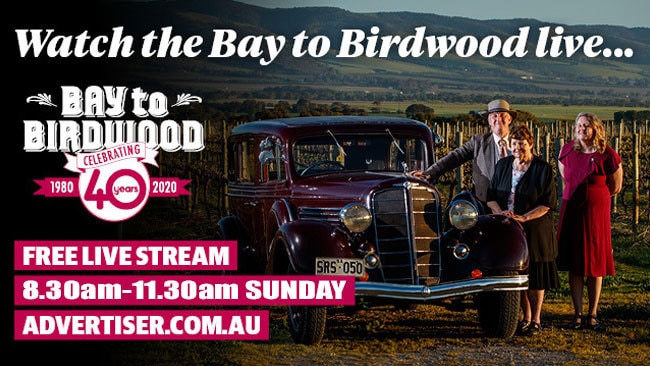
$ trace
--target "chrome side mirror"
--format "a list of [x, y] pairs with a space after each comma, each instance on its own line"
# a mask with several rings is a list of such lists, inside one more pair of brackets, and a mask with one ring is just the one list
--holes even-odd
[[260, 142], [259, 146], [260, 150], [272, 150], [274, 146], [271, 135]]
[[259, 160], [262, 165], [264, 165], [269, 164], [275, 160], [275, 156], [274, 155], [271, 151], [267, 150], [264, 150], [260, 152], [259, 156]]
[[434, 145], [435, 147], [439, 147], [443, 145], [444, 143], [444, 138], [439, 135], [436, 133], [433, 134], [434, 141]]

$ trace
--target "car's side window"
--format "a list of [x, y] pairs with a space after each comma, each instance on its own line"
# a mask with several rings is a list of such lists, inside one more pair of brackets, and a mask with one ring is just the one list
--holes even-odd
[[256, 173], [257, 149], [257, 144], [255, 144], [253, 138], [246, 140], [232, 142], [229, 148], [234, 152], [230, 155], [229, 164], [229, 180], [241, 183], [254, 183], [256, 180], [255, 171]]
[[427, 168], [426, 161], [426, 153], [427, 149], [426, 144], [423, 140], [406, 140], [404, 147], [405, 155], [405, 159], [410, 169], [415, 170], [423, 170]]

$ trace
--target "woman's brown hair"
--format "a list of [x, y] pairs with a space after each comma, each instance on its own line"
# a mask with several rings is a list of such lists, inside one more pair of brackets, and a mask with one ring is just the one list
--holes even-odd
[[534, 145], [534, 136], [525, 124], [516, 124], [510, 132], [509, 139], [524, 140], [528, 142], [531, 147], [535, 146]]

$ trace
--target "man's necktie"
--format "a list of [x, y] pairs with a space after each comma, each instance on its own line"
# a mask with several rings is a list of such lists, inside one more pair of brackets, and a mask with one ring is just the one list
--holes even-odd
[[507, 142], [505, 139], [501, 139], [499, 142], [499, 158], [503, 158], [507, 156], [508, 155], [507, 148]]

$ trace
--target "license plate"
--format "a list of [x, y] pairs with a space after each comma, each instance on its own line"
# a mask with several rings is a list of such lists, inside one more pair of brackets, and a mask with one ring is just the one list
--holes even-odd
[[316, 260], [316, 266], [315, 275], [334, 275], [357, 276], [355, 277], [363, 276], [364, 272], [364, 265], [362, 260], [357, 258], [330, 258], [318, 257]]

